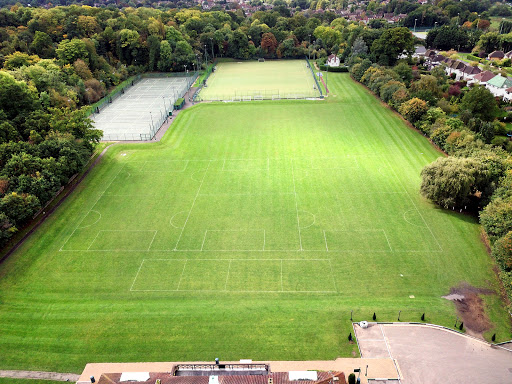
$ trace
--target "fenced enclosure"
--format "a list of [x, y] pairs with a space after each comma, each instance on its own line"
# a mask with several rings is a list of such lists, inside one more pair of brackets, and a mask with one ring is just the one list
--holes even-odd
[[168, 117], [173, 108], [175, 101], [184, 96], [197, 76], [197, 72], [188, 77], [185, 73], [180, 76], [175, 74], [147, 74], [137, 77], [114, 95], [105, 97], [103, 101], [96, 106], [91, 117], [96, 128], [103, 131], [103, 141], [111, 141], [124, 140], [129, 141], [152, 140], [158, 130]]
[[263, 62], [255, 61], [236, 62], [232, 61], [222, 61], [218, 62], [216, 69], [209, 77], [201, 90], [195, 97], [195, 101], [243, 101], [289, 99], [304, 99], [322, 97], [321, 89], [315, 79], [308, 60], [267, 60]]

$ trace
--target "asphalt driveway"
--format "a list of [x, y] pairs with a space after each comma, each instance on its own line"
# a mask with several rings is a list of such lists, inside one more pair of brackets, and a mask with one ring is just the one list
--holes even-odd
[[356, 325], [354, 327], [362, 358], [379, 358], [390, 357], [395, 360], [401, 377], [401, 384], [417, 384], [441, 382], [447, 384], [454, 384], [474, 382], [512, 383], [512, 352], [460, 334], [440, 328], [424, 325], [394, 324], [383, 324], [371, 323], [367, 329], [363, 329]]

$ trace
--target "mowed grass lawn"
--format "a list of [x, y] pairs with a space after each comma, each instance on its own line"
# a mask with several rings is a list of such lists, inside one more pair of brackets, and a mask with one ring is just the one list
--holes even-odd
[[263, 62], [254, 61], [221, 61], [217, 63], [215, 72], [211, 74], [207, 81], [207, 86], [200, 91], [200, 99], [205, 100], [224, 100], [241, 99], [248, 97], [262, 96], [267, 99], [277, 96], [284, 98], [297, 96], [308, 97], [319, 97], [319, 91], [315, 89], [316, 85], [312, 73], [305, 60], [267, 60]]
[[[479, 237], [481, 229], [474, 218], [438, 209], [418, 195], [421, 168], [441, 155], [423, 137], [405, 126], [403, 122], [346, 74], [328, 74], [332, 95], [325, 101], [285, 101], [221, 104], [203, 103], [181, 113], [160, 143], [114, 146], [63, 206], [13, 255], [0, 266], [0, 369], [33, 369], [80, 372], [87, 362], [155, 361], [265, 359], [275, 360], [328, 359], [357, 356], [357, 345], [348, 343], [351, 309], [355, 320], [370, 320], [375, 311], [379, 321], [396, 321], [400, 310], [402, 321], [419, 321], [423, 312], [427, 322], [453, 327], [456, 315], [454, 304], [440, 297], [463, 281], [478, 287], [497, 287], [491, 261]], [[510, 338], [510, 323], [497, 295], [484, 298], [499, 341]]]

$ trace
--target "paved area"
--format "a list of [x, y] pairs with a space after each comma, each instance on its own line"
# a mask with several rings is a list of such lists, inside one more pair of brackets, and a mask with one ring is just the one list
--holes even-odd
[[103, 141], [128, 140], [148, 140], [152, 137], [167, 118], [168, 112], [172, 109], [174, 102], [190, 88], [193, 77], [163, 77], [161, 78], [144, 78], [131, 87], [127, 87], [125, 92], [114, 100], [98, 113], [91, 115], [95, 128], [103, 130]]
[[79, 379], [79, 375], [70, 373], [47, 372], [37, 371], [6, 370], [0, 370], [0, 377], [5, 378], [28, 379], [39, 379], [59, 381], [64, 381], [75, 382]]
[[[384, 378], [398, 380], [398, 375], [394, 364], [391, 359], [377, 359], [341, 358], [336, 360], [326, 361], [254, 361], [253, 363], [258, 364], [262, 363], [269, 364], [272, 372], [302, 371], [307, 370], [336, 371], [340, 371], [345, 373], [346, 377], [357, 368], [361, 369], [361, 383], [368, 383], [368, 379]], [[157, 362], [155, 363], [95, 363], [87, 364], [78, 382], [80, 384], [90, 383], [89, 376], [93, 376], [98, 380], [102, 373], [139, 372], [170, 372], [175, 364], [187, 364], [187, 362]], [[222, 361], [223, 364], [240, 363], [237, 361]], [[198, 364], [207, 363], [214, 363], [213, 362], [193, 362]], [[368, 366], [367, 377], [366, 374], [366, 366]]]
[[512, 383], [512, 352], [502, 348], [492, 346], [485, 342], [443, 328], [423, 325], [401, 324], [383, 324], [371, 323], [369, 328], [363, 329], [356, 325], [354, 327], [360, 350], [363, 358], [382, 358], [387, 357], [395, 360], [402, 384], [418, 384], [440, 382], [447, 384], [453, 383], [478, 382]]

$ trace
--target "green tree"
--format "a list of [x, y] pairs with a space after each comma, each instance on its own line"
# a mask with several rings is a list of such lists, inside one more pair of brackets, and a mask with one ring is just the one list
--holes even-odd
[[375, 56], [378, 63], [385, 65], [394, 65], [401, 54], [410, 55], [414, 52], [414, 37], [408, 28], [401, 27], [387, 29], [383, 32], [380, 38], [379, 38], [373, 42], [371, 51]]
[[495, 240], [505, 235], [512, 230], [512, 199], [510, 198], [505, 199], [499, 198], [489, 203], [480, 214], [480, 221], [491, 240]]
[[56, 48], [56, 53], [60, 61], [64, 64], [70, 64], [74, 63], [77, 59], [81, 59], [85, 62], [89, 63], [88, 56], [88, 51], [85, 42], [79, 39], [75, 38], [71, 40], [64, 39], [60, 42], [57, 49]]
[[37, 93], [35, 89], [31, 88], [24, 82], [15, 80], [15, 78], [10, 74], [6, 72], [0, 71], [0, 110], [3, 110], [7, 118], [12, 120], [19, 115], [28, 115], [33, 109], [37, 108]]
[[149, 71], [153, 71], [156, 69], [160, 53], [160, 45], [161, 43], [159, 38], [155, 35], [151, 35], [149, 36], [148, 37], [147, 42], [149, 53], [148, 69]]
[[468, 92], [464, 96], [461, 101], [460, 110], [467, 110], [471, 112], [473, 116], [474, 116], [485, 121], [492, 121], [496, 117], [497, 107], [496, 101], [491, 92], [484, 87], [480, 86], [475, 86]]
[[413, 76], [412, 75], [412, 68], [405, 62], [399, 62], [393, 69], [404, 83], [409, 85], [411, 81]]
[[502, 237], [497, 240], [493, 245], [492, 250], [492, 254], [495, 259], [501, 267], [503, 269], [508, 272], [512, 271], [512, 231], [509, 231]]
[[27, 53], [19, 52], [14, 52], [14, 53], [5, 57], [4, 68], [9, 70], [13, 70], [20, 67], [25, 66], [29, 66], [36, 63], [41, 59], [36, 55], [28, 55]]
[[422, 181], [420, 189], [422, 195], [443, 207], [459, 207], [467, 205], [471, 202], [471, 197], [478, 191], [478, 187], [482, 182], [485, 177], [485, 169], [481, 163], [477, 160], [472, 158], [443, 157], [424, 167], [421, 173]]
[[34, 38], [30, 46], [30, 51], [35, 54], [43, 58], [50, 58], [54, 56], [55, 52], [53, 45], [53, 42], [51, 38], [47, 33], [40, 31], [35, 31]]
[[159, 45], [160, 45], [159, 52], [160, 50], [160, 57], [157, 64], [158, 70], [165, 72], [170, 70], [172, 66], [173, 62], [172, 50], [170, 45], [168, 41], [166, 40], [162, 40], [164, 41], [161, 41]]
[[7, 241], [17, 230], [15, 226], [10, 222], [8, 217], [5, 213], [1, 212], [0, 213], [0, 247], [4, 246]]
[[27, 222], [40, 208], [39, 200], [34, 196], [26, 194], [19, 194], [15, 192], [8, 193], [0, 201], [0, 211], [6, 214], [14, 225], [19, 226]]

